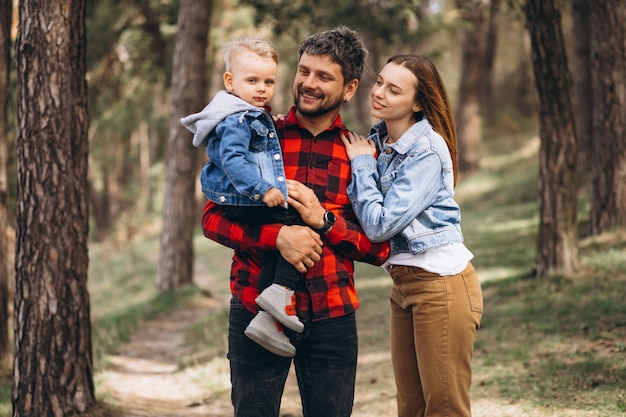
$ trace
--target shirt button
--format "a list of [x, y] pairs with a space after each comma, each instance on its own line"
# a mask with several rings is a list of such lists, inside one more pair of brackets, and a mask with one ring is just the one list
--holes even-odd
[[399, 250], [400, 249], [399, 245], [397, 245], [393, 248], [396, 250]]
[[259, 194], [255, 194], [253, 198], [255, 201], [259, 201], [260, 199], [260, 198]]
[[285, 178], [282, 176], [278, 176], [277, 179], [280, 183], [281, 182], [285, 181]]
[[279, 154], [275, 154], [274, 157], [275, 160], [279, 160], [281, 159], [281, 155]]
[[275, 135], [274, 132], [270, 132], [269, 135], [270, 138], [274, 138]]
[[226, 197], [224, 196], [220, 196], [219, 199], [220, 202], [223, 203], [226, 201]]
[[391, 154], [393, 151], [393, 149], [391, 148], [387, 148], [385, 151], [386, 154]]

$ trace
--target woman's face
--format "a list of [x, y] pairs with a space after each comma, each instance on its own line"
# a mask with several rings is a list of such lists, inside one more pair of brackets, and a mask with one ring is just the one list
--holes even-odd
[[397, 120], [412, 119], [414, 112], [421, 110], [415, 99], [416, 95], [418, 81], [415, 75], [405, 67], [392, 62], [389, 62], [380, 72], [377, 80], [373, 86], [371, 92], [371, 103], [372, 101], [371, 115], [376, 118], [383, 119], [387, 122]]

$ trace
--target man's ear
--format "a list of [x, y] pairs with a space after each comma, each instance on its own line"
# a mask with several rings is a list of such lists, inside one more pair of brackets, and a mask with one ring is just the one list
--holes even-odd
[[225, 72], [223, 76], [224, 85], [227, 90], [231, 92], [233, 91], [233, 76], [231, 72]]
[[343, 91], [344, 89], [343, 96], [343, 102], [345, 103], [347, 102], [353, 97], [357, 90], [359, 82], [357, 79], [353, 79], [345, 85], [344, 84]]

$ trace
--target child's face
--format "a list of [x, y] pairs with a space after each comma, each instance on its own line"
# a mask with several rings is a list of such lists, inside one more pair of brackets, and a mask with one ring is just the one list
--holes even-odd
[[277, 70], [277, 64], [270, 58], [263, 58], [254, 53], [246, 51], [238, 55], [235, 59], [230, 71], [224, 74], [224, 84], [227, 90], [252, 105], [258, 107], [262, 107], [268, 104], [273, 97], [275, 86]]

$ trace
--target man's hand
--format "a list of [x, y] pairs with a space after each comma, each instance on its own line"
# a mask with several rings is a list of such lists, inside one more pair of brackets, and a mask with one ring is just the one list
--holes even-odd
[[324, 226], [324, 215], [326, 211], [313, 191], [303, 184], [295, 180], [291, 180], [287, 179], [288, 194], [289, 196], [288, 203], [298, 211], [304, 222], [312, 228], [319, 229]]
[[282, 257], [290, 263], [301, 273], [306, 273], [308, 268], [312, 267], [315, 263], [321, 259], [322, 249], [322, 241], [318, 233], [309, 228], [304, 226], [282, 226], [278, 234], [276, 241], [276, 245]]

